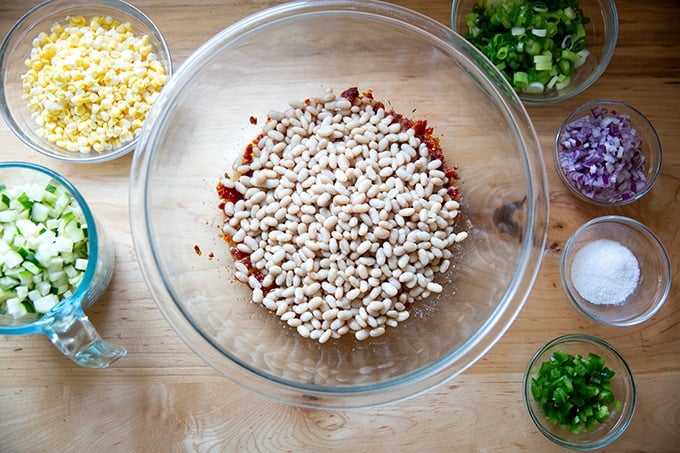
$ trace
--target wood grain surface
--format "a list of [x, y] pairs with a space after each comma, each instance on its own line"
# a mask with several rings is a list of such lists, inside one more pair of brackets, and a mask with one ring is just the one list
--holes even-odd
[[[264, 399], [227, 380], [201, 361], [179, 339], [157, 309], [143, 281], [133, 248], [128, 220], [128, 180], [131, 156], [104, 164], [76, 166], [54, 161], [30, 151], [0, 121], [0, 150], [3, 160], [25, 160], [49, 166], [75, 183], [112, 235], [116, 248], [116, 273], [107, 295], [90, 310], [90, 318], [102, 336], [127, 347], [129, 355], [104, 371], [79, 368], [59, 353], [44, 336], [0, 337], [0, 452], [85, 451], [419, 451], [562, 451], [537, 432], [524, 407], [521, 389], [522, 372], [533, 353], [548, 340], [563, 333], [590, 333], [608, 340], [619, 349], [635, 373], [639, 404], [629, 429], [606, 452], [680, 452], [680, 304], [678, 274], [680, 267], [680, 72], [680, 2], [673, 0], [619, 0], [620, 32], [616, 52], [604, 76], [581, 95], [557, 105], [528, 108], [542, 144], [550, 182], [551, 215], [545, 257], [537, 280], [520, 316], [493, 349], [465, 373], [427, 393], [400, 403], [367, 410], [327, 411], [296, 408]], [[561, 250], [569, 235], [583, 222], [605, 213], [626, 215], [644, 222], [658, 234], [670, 253], [674, 270], [671, 294], [661, 312], [639, 327], [607, 328], [586, 319], [573, 309], [559, 287], [558, 263]], [[600, 97], [628, 102], [646, 114], [656, 127], [664, 148], [663, 172], [654, 189], [641, 202], [619, 209], [604, 209], [586, 205], [567, 193], [554, 173], [551, 156], [554, 134], [566, 114], [579, 104]], [[164, 31], [177, 68], [203, 41], [240, 18], [278, 2], [262, 0], [132, 0]], [[450, 1], [401, 0], [396, 2], [431, 16], [444, 24], [449, 24]], [[36, 0], [5, 0], [0, 2], [0, 37]]]

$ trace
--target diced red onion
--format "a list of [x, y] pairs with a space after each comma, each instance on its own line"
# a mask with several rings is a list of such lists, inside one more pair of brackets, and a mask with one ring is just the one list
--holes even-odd
[[615, 202], [629, 199], [646, 186], [645, 158], [641, 150], [642, 142], [636, 130], [631, 127], [629, 116], [612, 111], [610, 115], [604, 107], [598, 107], [591, 110], [592, 117], [586, 116], [568, 123], [563, 129], [560, 139], [559, 161], [564, 173], [573, 186], [585, 196], [607, 202]]

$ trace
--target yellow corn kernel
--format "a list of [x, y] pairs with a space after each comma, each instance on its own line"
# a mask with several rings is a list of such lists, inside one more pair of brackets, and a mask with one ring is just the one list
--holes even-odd
[[54, 24], [49, 33], [41, 33], [34, 39], [30, 57], [24, 62], [28, 72], [22, 75], [23, 98], [35, 121], [40, 127], [40, 134], [62, 148], [77, 152], [104, 152], [133, 139], [143, 124], [146, 114], [166, 81], [165, 69], [157, 59], [147, 35], [135, 37], [131, 23], [121, 23], [109, 16], [95, 16], [88, 20], [81, 16], [68, 17], [66, 25]]

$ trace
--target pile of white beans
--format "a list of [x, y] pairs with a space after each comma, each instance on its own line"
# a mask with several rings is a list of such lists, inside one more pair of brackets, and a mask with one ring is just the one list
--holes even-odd
[[[241, 254], [249, 255], [251, 266], [236, 260], [234, 277], [252, 287], [252, 300], [272, 311], [301, 335], [322, 342], [351, 333], [359, 340], [380, 336], [409, 317], [408, 308], [412, 303], [444, 290], [435, 280], [436, 274], [445, 272], [452, 264], [451, 246], [467, 237], [466, 231], [454, 232], [460, 205], [447, 191], [455, 183], [448, 180], [441, 160], [432, 158], [427, 144], [417, 136], [414, 129], [403, 130], [401, 123], [370, 96], [362, 95], [350, 100], [329, 90], [322, 97], [292, 102], [287, 110], [270, 112], [260, 138], [254, 146], [252, 162], [246, 160], [235, 162], [235, 177], [223, 177], [220, 183], [244, 196], [236, 202], [225, 201], [223, 230]], [[265, 278], [255, 278], [255, 271]]]

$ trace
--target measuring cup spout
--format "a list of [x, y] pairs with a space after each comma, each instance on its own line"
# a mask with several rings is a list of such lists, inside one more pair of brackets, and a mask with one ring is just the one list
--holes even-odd
[[106, 342], [102, 339], [83, 311], [80, 304], [72, 304], [67, 312], [44, 327], [44, 332], [55, 346], [65, 355], [80, 366], [92, 368], [106, 368], [118, 359], [126, 355], [127, 351], [123, 347]]

